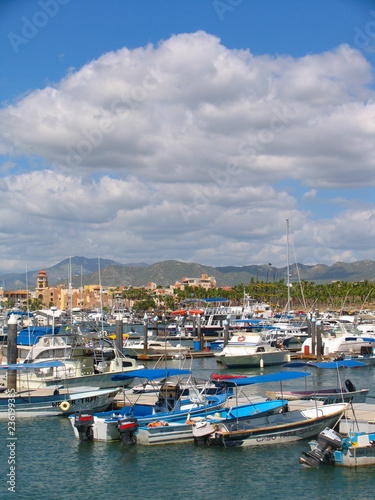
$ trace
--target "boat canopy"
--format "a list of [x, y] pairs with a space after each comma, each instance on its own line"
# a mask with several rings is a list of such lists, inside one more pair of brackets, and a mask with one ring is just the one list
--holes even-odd
[[275, 382], [300, 378], [305, 377], [311, 374], [307, 372], [280, 372], [277, 373], [252, 377], [248, 377], [237, 379], [224, 379], [220, 381], [232, 386], [248, 385], [252, 384], [259, 383]]
[[139, 369], [120, 374], [113, 375], [111, 378], [113, 381], [117, 381], [124, 380], [132, 378], [144, 378], [150, 380], [154, 380], [161, 379], [178, 375], [192, 374], [190, 370], [172, 369]]
[[50, 361], [35, 363], [22, 363], [18, 364], [0, 365], [0, 370], [12, 370], [37, 369], [55, 367], [60, 367], [65, 365], [62, 362], [57, 360], [52, 360], [54, 361]]
[[343, 367], [346, 368], [359, 368], [357, 367], [368, 366], [364, 363], [359, 361], [353, 360], [347, 359], [349, 360], [340, 360], [328, 362], [313, 363], [303, 362], [291, 362], [282, 366], [293, 368], [309, 366], [320, 368], [324, 368], [330, 369]]

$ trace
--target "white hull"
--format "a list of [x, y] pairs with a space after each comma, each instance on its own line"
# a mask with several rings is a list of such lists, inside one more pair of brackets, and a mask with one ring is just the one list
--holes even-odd
[[353, 446], [339, 452], [335, 452], [335, 465], [339, 466], [350, 467], [354, 467], [371, 465], [375, 465], [375, 447], [371, 446], [363, 447]]
[[257, 354], [229, 355], [223, 355], [218, 354], [218, 358], [223, 364], [229, 368], [244, 367], [253, 367], [268, 366], [279, 365], [287, 362], [290, 360], [289, 353], [281, 351], [279, 352], [274, 352]]

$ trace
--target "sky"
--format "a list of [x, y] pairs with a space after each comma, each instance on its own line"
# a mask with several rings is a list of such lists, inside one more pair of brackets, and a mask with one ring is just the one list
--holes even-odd
[[375, 85], [375, 4], [365, 0], [114, 0], [3, 0], [0, 7], [0, 272], [45, 269], [71, 256], [108, 258], [124, 264], [138, 262], [153, 263], [171, 259], [214, 266], [265, 264], [284, 266], [287, 261], [287, 219], [289, 226], [290, 261], [309, 265], [375, 259]]

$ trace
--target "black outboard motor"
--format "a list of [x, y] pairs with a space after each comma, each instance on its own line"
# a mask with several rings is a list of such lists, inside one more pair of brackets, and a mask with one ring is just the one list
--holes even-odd
[[348, 379], [346, 380], [345, 381], [345, 385], [348, 392], [355, 392], [356, 390], [356, 388], [352, 382]]
[[316, 447], [312, 450], [308, 452], [303, 452], [304, 457], [300, 457], [299, 462], [300, 464], [311, 467], [316, 467], [320, 464], [324, 462], [328, 462], [329, 463], [334, 461], [334, 451], [341, 448], [342, 444], [342, 436], [338, 433], [332, 429], [326, 427], [319, 435], [316, 443]]
[[124, 418], [118, 421], [117, 425], [117, 429], [120, 435], [123, 445], [132, 445], [136, 443], [136, 436], [135, 434], [138, 429], [138, 422], [137, 418]]
[[79, 438], [80, 442], [92, 440], [93, 438], [93, 429], [92, 427], [94, 423], [93, 414], [93, 410], [80, 410], [75, 412], [75, 419], [74, 424], [77, 429], [79, 434]]

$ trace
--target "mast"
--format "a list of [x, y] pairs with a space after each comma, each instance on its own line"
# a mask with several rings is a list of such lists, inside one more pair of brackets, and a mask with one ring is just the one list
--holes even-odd
[[287, 309], [288, 317], [290, 314], [290, 278], [289, 259], [289, 219], [286, 219], [286, 226], [287, 246], [287, 292], [288, 296], [287, 303]]

